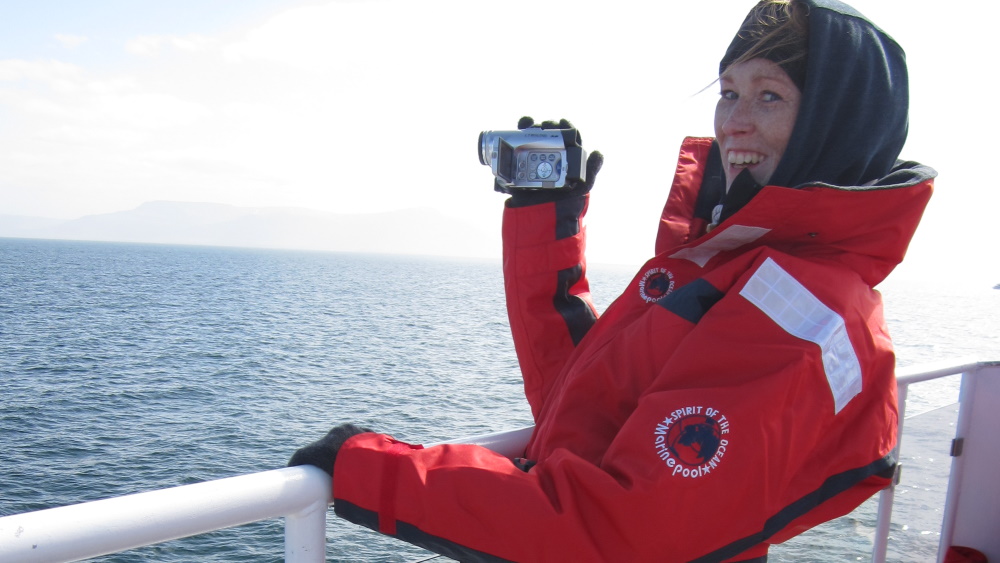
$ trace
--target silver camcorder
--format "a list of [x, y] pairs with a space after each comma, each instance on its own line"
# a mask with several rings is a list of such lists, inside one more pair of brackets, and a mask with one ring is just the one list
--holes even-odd
[[543, 128], [535, 126], [520, 130], [506, 131], [483, 131], [479, 137], [479, 154], [481, 164], [490, 166], [499, 187], [506, 189], [558, 189], [570, 187], [573, 181], [586, 181], [586, 166], [587, 154], [580, 144], [580, 135], [576, 129]]

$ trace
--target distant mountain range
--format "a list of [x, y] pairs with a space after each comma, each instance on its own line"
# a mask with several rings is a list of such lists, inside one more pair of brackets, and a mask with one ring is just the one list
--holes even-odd
[[481, 257], [500, 256], [500, 234], [487, 232], [472, 225], [444, 215], [433, 209], [414, 209], [372, 214], [333, 214], [297, 208], [252, 208], [210, 203], [154, 201], [128, 211], [84, 216], [78, 219], [64, 220], [20, 216], [0, 215], [0, 237], [82, 240], [337, 251], [370, 253]]

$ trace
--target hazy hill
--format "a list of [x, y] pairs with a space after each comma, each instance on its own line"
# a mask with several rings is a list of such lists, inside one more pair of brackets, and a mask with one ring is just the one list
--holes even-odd
[[489, 233], [431, 209], [414, 209], [372, 214], [334, 214], [295, 208], [247, 208], [220, 204], [158, 201], [147, 203], [128, 211], [86, 216], [71, 220], [62, 220], [0, 215], [0, 237], [84, 240], [319, 250], [379, 253], [482, 257], [499, 256], [499, 232]]

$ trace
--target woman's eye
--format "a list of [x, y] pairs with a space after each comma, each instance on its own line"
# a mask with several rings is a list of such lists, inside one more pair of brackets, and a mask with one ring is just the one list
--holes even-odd
[[721, 90], [721, 98], [728, 100], [734, 100], [738, 99], [738, 95], [734, 91], [730, 90]]
[[770, 102], [779, 101], [783, 98], [776, 93], [768, 91], [763, 92], [761, 97], [762, 101], [766, 102]]

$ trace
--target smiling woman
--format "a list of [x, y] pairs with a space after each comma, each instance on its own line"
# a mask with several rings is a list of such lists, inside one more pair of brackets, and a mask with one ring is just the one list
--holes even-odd
[[[336, 513], [349, 520], [464, 561], [765, 561], [770, 546], [850, 511], [890, 482], [897, 423], [893, 352], [882, 315], [881, 296], [872, 289], [900, 262], [930, 196], [935, 171], [919, 164], [895, 160], [906, 137], [908, 82], [902, 47], [857, 11], [835, 0], [763, 0], [749, 13], [720, 66], [721, 95], [714, 118], [718, 138], [688, 138], [683, 144], [656, 238], [656, 251], [603, 315], [594, 307], [586, 274], [586, 216], [604, 156], [592, 150], [584, 177], [567, 180], [568, 189], [535, 191], [507, 182], [503, 224], [505, 296], [515, 348], [536, 428], [523, 454], [512, 460], [473, 445], [421, 447], [345, 424], [303, 449], [291, 461], [318, 465], [332, 474]], [[808, 15], [809, 50], [793, 14]], [[562, 121], [541, 123], [540, 128], [576, 131]], [[519, 129], [530, 129], [534, 121], [522, 118]]]
[[784, 152], [798, 113], [801, 91], [804, 87], [808, 46], [808, 24], [805, 6], [793, 3], [770, 2], [759, 4], [734, 39], [720, 66], [721, 98], [716, 109], [715, 131], [723, 156], [727, 192], [740, 172], [747, 170], [755, 182], [762, 185], [768, 182]]
[[715, 116], [716, 137], [723, 156], [727, 190], [731, 188], [737, 176], [745, 171], [759, 184], [766, 184], [780, 161], [787, 145], [797, 116], [801, 94], [798, 87], [777, 63], [762, 58], [732, 64], [720, 78], [722, 92]]

